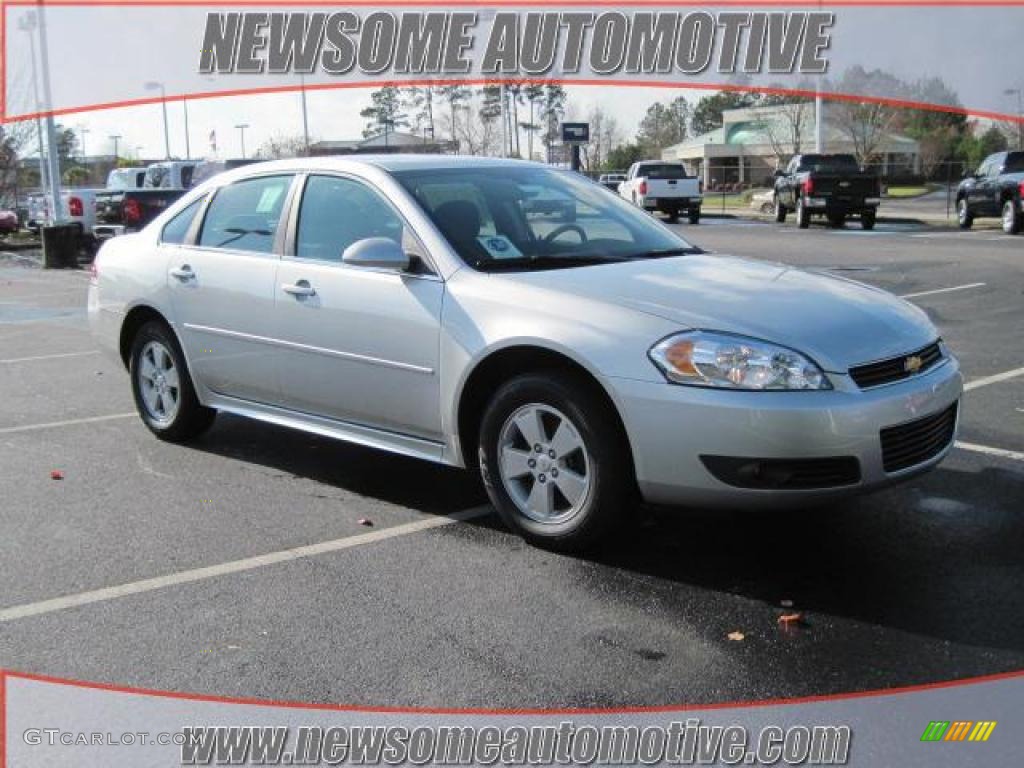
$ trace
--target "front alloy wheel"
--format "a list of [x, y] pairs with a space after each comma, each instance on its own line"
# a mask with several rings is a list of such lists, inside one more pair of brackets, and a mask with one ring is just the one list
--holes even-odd
[[973, 216], [971, 215], [969, 206], [966, 198], [961, 198], [958, 203], [957, 210], [958, 225], [962, 229], [970, 229], [973, 224]]
[[631, 457], [616, 414], [593, 383], [571, 374], [550, 372], [521, 375], [500, 388], [485, 410], [480, 432], [479, 454], [481, 474], [490, 499], [506, 524], [533, 544], [562, 551], [584, 551], [598, 543], [623, 516], [634, 484]]

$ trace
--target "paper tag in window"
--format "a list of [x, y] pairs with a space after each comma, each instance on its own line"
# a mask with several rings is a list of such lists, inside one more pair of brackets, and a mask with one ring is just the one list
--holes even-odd
[[512, 258], [519, 258], [523, 255], [510, 240], [502, 235], [486, 235], [477, 237], [478, 241], [491, 257], [495, 259]]

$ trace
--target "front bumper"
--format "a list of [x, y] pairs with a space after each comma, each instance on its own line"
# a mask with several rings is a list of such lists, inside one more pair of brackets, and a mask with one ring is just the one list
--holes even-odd
[[[924, 374], [901, 382], [862, 392], [847, 375], [829, 374], [834, 390], [821, 392], [737, 392], [622, 379], [607, 379], [607, 385], [620, 410], [631, 445], [638, 485], [646, 501], [658, 504], [723, 507], [771, 507], [796, 503], [809, 503], [873, 490], [905, 480], [937, 465], [951, 449], [956, 435], [938, 454], [920, 464], [895, 472], [884, 471], [880, 431], [946, 411], [960, 400], [963, 384], [958, 362], [953, 358]], [[859, 479], [852, 484], [809, 490], [739, 488], [719, 480], [707, 469], [701, 455], [771, 460], [799, 460], [853, 457], [859, 462]]]

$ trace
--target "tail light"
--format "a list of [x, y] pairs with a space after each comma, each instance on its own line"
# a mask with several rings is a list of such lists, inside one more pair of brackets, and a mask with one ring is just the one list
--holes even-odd
[[82, 199], [75, 196], [69, 198], [68, 203], [69, 215], [76, 218], [84, 216], [84, 207]]
[[137, 200], [128, 198], [122, 202], [122, 209], [123, 219], [126, 224], [132, 224], [137, 223], [141, 220], [142, 216], [141, 208]]
[[803, 191], [805, 195], [809, 196], [813, 194], [814, 190], [814, 183], [813, 178], [808, 177], [803, 183]]
[[641, 195], [646, 195], [648, 189], [646, 180], [641, 180], [638, 187], [638, 193]]
[[1021, 200], [1024, 200], [1024, 181], [1022, 181], [1019, 186], [1019, 192]]

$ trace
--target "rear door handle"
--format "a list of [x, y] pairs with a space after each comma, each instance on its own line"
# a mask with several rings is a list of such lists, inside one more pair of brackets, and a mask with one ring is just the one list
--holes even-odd
[[189, 265], [185, 264], [180, 267], [169, 270], [171, 276], [184, 282], [195, 278], [195, 273]]
[[305, 280], [301, 280], [293, 284], [285, 284], [281, 285], [281, 289], [285, 292], [296, 297], [308, 297], [317, 295], [315, 289]]

